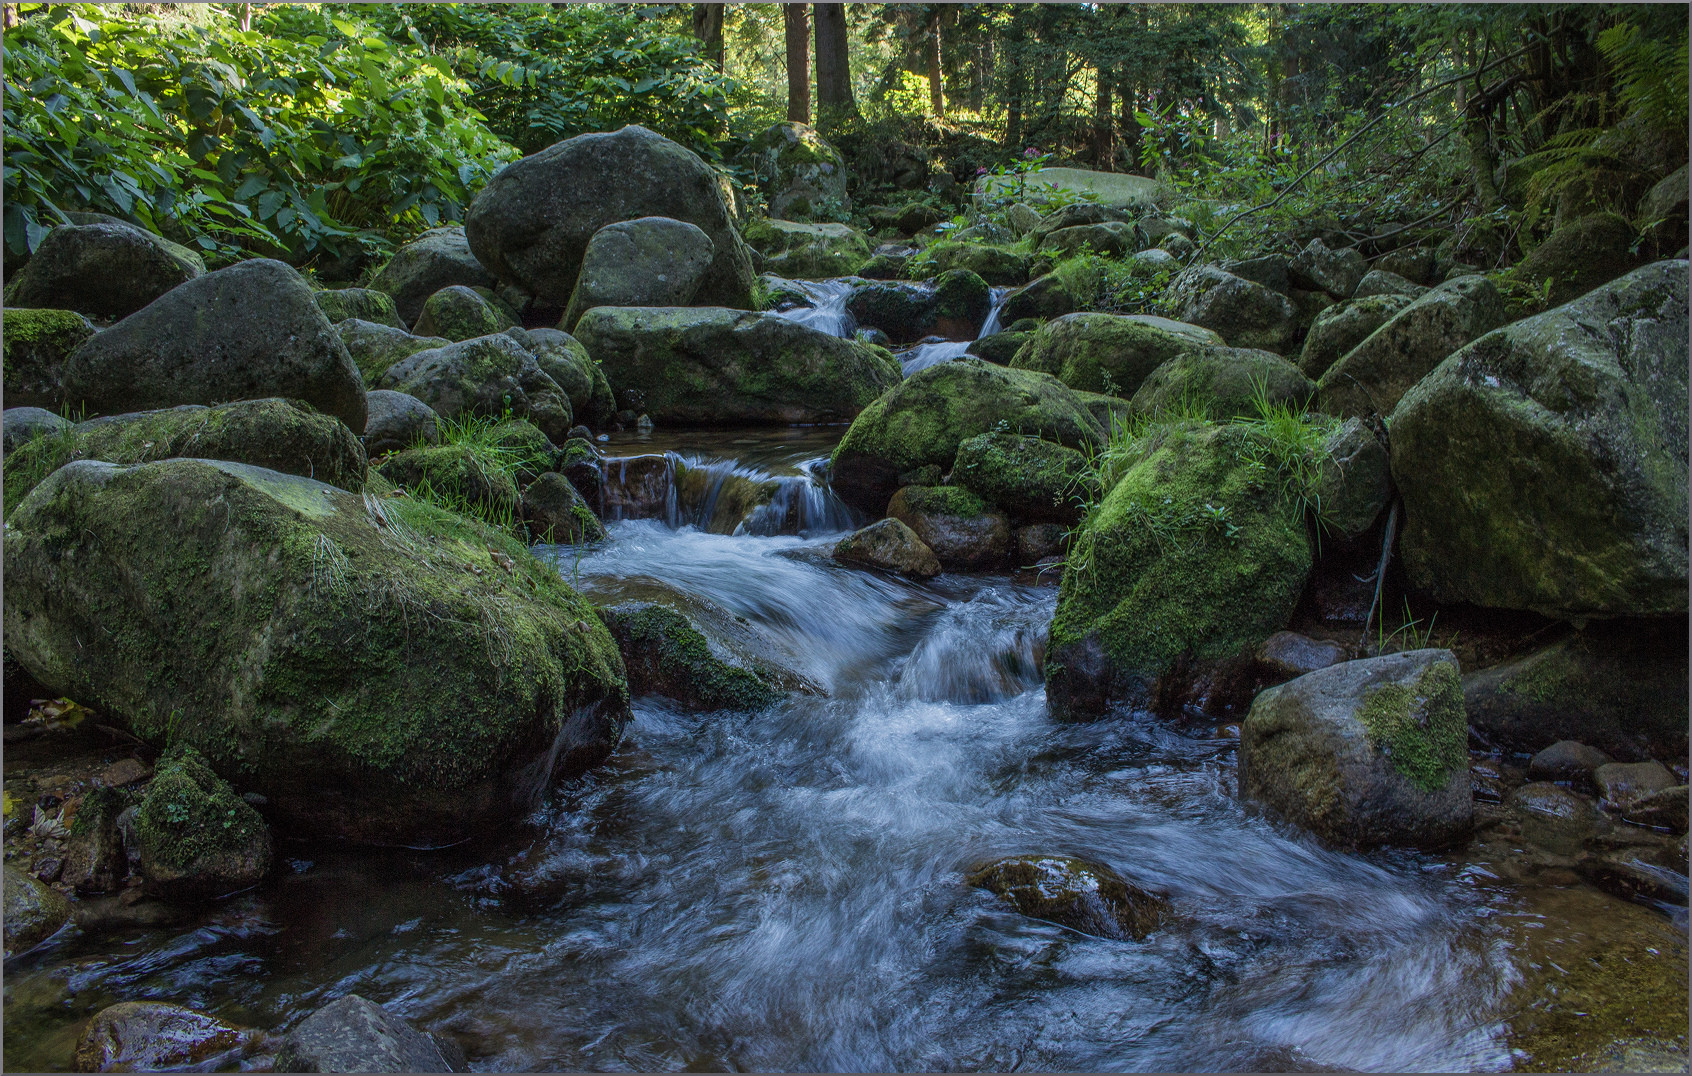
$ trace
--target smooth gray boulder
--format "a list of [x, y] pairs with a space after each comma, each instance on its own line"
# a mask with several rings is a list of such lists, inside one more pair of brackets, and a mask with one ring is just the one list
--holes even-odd
[[1289, 297], [1210, 265], [1189, 267], [1174, 279], [1167, 296], [1178, 320], [1214, 330], [1221, 335], [1229, 346], [1257, 348], [1283, 355], [1297, 332], [1298, 309]]
[[62, 416], [38, 407], [10, 407], [0, 414], [1, 432], [0, 439], [5, 454], [10, 454], [12, 450], [38, 437], [67, 430], [73, 425]]
[[101, 319], [126, 317], [142, 309], [172, 289], [205, 273], [203, 263], [185, 249], [137, 226], [112, 221], [82, 225], [61, 225], [48, 233], [25, 266], [12, 277], [5, 290], [6, 306], [67, 309]]
[[1354, 417], [1336, 424], [1325, 440], [1315, 490], [1320, 524], [1344, 540], [1353, 541], [1364, 536], [1390, 501], [1392, 492], [1388, 454], [1379, 437], [1360, 419]]
[[257, 1032], [231, 1025], [207, 1013], [172, 1004], [153, 1001], [129, 1001], [108, 1006], [93, 1015], [76, 1044], [75, 1072], [115, 1072], [193, 1070], [205, 1071], [237, 1059], [259, 1036]]
[[1459, 666], [1450, 650], [1424, 649], [1340, 663], [1258, 693], [1242, 726], [1239, 753], [1240, 793], [1334, 846], [1363, 847], [1387, 844], [1432, 849], [1447, 847], [1465, 838], [1473, 827], [1473, 803], [1468, 770], [1467, 733]]
[[454, 285], [492, 287], [495, 283], [494, 278], [472, 253], [463, 226], [448, 226], [431, 230], [402, 246], [372, 280], [370, 287], [392, 296], [401, 317], [407, 325], [414, 323], [428, 297], [443, 288]]
[[693, 224], [664, 217], [645, 217], [608, 225], [595, 232], [584, 250], [580, 274], [560, 328], [573, 328], [583, 312], [594, 307], [665, 307], [690, 305], [699, 292], [716, 253], [712, 242], [703, 230]]
[[410, 394], [389, 390], [371, 390], [367, 395], [369, 416], [362, 440], [368, 456], [372, 458], [388, 452], [404, 451], [420, 443], [430, 445], [438, 444], [440, 440], [438, 415], [431, 407]]
[[534, 355], [507, 334], [498, 333], [418, 352], [389, 367], [378, 382], [379, 387], [408, 393], [432, 407], [441, 418], [454, 419], [467, 414], [496, 419], [506, 414], [532, 422], [556, 443], [565, 440], [573, 423], [569, 399], [555, 381], [542, 371]]
[[1403, 557], [1411, 582], [1441, 601], [1530, 610], [1552, 617], [1684, 615], [1687, 609], [1688, 351], [1687, 262], [1667, 261], [1643, 267], [1570, 303], [1490, 333], [1452, 355], [1406, 393], [1391, 416], [1393, 477], [1404, 497]]
[[576, 421], [602, 427], [613, 421], [617, 408], [609, 380], [600, 364], [594, 361], [584, 346], [573, 335], [556, 329], [540, 328], [527, 331], [528, 347], [535, 356], [538, 364], [568, 394]]
[[318, 306], [310, 288], [293, 268], [272, 259], [253, 259], [193, 279], [78, 346], [63, 363], [63, 385], [66, 402], [96, 415], [279, 396], [301, 399], [358, 431], [367, 421], [363, 380], [338, 333]]
[[749, 310], [756, 275], [718, 183], [716, 172], [693, 152], [643, 127], [631, 125], [614, 132], [579, 135], [505, 166], [477, 195], [466, 214], [465, 234], [478, 260], [502, 280], [522, 287], [541, 301], [562, 310], [574, 291], [588, 242], [602, 227], [616, 222], [657, 215], [695, 224], [710, 238], [715, 254], [695, 302]]
[[381, 1007], [355, 994], [331, 1002], [307, 1017], [285, 1037], [275, 1060], [277, 1072], [341, 1073], [366, 1072], [438, 1073], [466, 1071], [459, 1057], [449, 1058], [441, 1043]]

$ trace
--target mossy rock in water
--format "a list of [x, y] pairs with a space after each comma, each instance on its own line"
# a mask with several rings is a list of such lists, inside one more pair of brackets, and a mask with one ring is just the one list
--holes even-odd
[[846, 309], [861, 327], [881, 330], [898, 345], [913, 343], [931, 334], [934, 327], [934, 297], [932, 285], [887, 280], [862, 284], [855, 288], [847, 300]]
[[220, 776], [268, 799], [268, 818], [292, 832], [395, 844], [442, 844], [481, 834], [526, 811], [553, 778], [607, 758], [628, 718], [626, 682], [616, 646], [583, 600], [514, 538], [412, 498], [367, 498], [315, 481], [237, 463], [175, 459], [130, 467], [80, 460], [58, 470], [14, 510], [5, 532], [7, 650], [40, 682], [119, 721], [150, 744], [194, 746]]
[[1688, 723], [1688, 632], [1684, 617], [1642, 621], [1594, 621], [1571, 636], [1497, 666], [1465, 676], [1465, 704], [1478, 740], [1492, 748], [1521, 753], [1536, 752], [1562, 740], [1578, 740], [1626, 761], [1681, 757], [1685, 752]]
[[418, 352], [443, 347], [452, 342], [440, 337], [420, 337], [389, 325], [354, 318], [337, 323], [335, 327], [367, 386], [376, 387], [389, 367]]
[[1488, 334], [1450, 357], [1406, 394], [1390, 418], [1393, 478], [1404, 496], [1403, 557], [1411, 582], [1440, 601], [1529, 610], [1553, 617], [1684, 615], [1687, 609], [1687, 262], [1667, 261], [1647, 266], [1563, 306]]
[[562, 474], [549, 472], [539, 476], [524, 490], [521, 501], [521, 513], [532, 541], [550, 544], [580, 544], [604, 540], [608, 536], [603, 524], [571, 481]]
[[394, 299], [384, 292], [364, 287], [317, 291], [313, 297], [330, 322], [338, 324], [351, 318], [404, 330], [405, 326], [401, 320]]
[[1166, 900], [1132, 885], [1109, 867], [1068, 856], [1020, 856], [1003, 859], [973, 870], [966, 882], [999, 895], [1024, 915], [1053, 922], [1090, 934], [1112, 938], [1142, 940], [1160, 926], [1167, 915]]
[[1012, 367], [1049, 373], [1074, 389], [1129, 398], [1155, 369], [1174, 357], [1200, 348], [1221, 345], [1221, 337], [1213, 332], [1156, 319], [1095, 313], [1076, 313], [1059, 317], [1043, 325], [1012, 359]]
[[1549, 301], [1553, 306], [1566, 303], [1639, 267], [1644, 259], [1633, 251], [1634, 229], [1625, 218], [1616, 213], [1597, 213], [1582, 217], [1558, 228], [1514, 267], [1511, 276], [1536, 290], [1549, 284]]
[[1021, 332], [1001, 332], [988, 336], [979, 338], [971, 343], [966, 353], [1001, 366], [1008, 366], [1022, 346], [1032, 337], [1033, 333]]
[[1230, 685], [1264, 639], [1287, 625], [1312, 567], [1311, 545], [1299, 500], [1254, 460], [1268, 449], [1260, 434], [1240, 426], [1176, 421], [1143, 438], [1138, 457], [1074, 536], [1061, 584], [1046, 665], [1049, 706], [1059, 719], [1082, 720], [1099, 717], [1115, 706], [1172, 713], [1189, 701], [1219, 709], [1233, 702]]
[[3, 323], [0, 327], [0, 346], [3, 350], [3, 381], [6, 407], [33, 406], [55, 411], [65, 404], [61, 383], [64, 363], [71, 352], [95, 334], [95, 329], [85, 316], [70, 310], [7, 308], [3, 312]]
[[134, 820], [140, 866], [146, 889], [154, 895], [176, 900], [215, 897], [255, 886], [269, 870], [273, 849], [270, 832], [261, 816], [209, 767], [201, 753], [180, 742], [162, 755]]
[[1180, 354], [1163, 363], [1146, 378], [1130, 400], [1130, 413], [1137, 416], [1170, 415], [1198, 415], [1218, 419], [1256, 415], [1260, 405], [1275, 408], [1289, 407], [1300, 414], [1315, 392], [1315, 384], [1288, 361], [1273, 353], [1251, 349], [1214, 347]]
[[229, 403], [210, 408], [194, 405], [93, 419], [29, 442], [5, 457], [4, 490], [8, 515], [45, 477], [70, 461], [93, 459], [124, 465], [179, 457], [230, 460], [320, 480], [354, 493], [363, 491], [367, 466], [366, 453], [357, 436], [342, 423], [297, 401], [272, 398]]
[[844, 421], [852, 418], [900, 379], [898, 363], [885, 349], [828, 335], [776, 315], [718, 308], [601, 308], [584, 313], [575, 334], [620, 390], [639, 392], [654, 423], [687, 426], [757, 425]]
[[1433, 849], [1447, 847], [1467, 837], [1473, 826], [1473, 803], [1468, 769], [1467, 728], [1457, 658], [1448, 650], [1425, 649], [1336, 664], [1264, 691], [1255, 698], [1241, 730], [1240, 792], [1334, 846], [1346, 848], [1391, 844]]
[[928, 465], [950, 467], [962, 441], [979, 434], [996, 431], [1027, 434], [1076, 449], [1094, 449], [1104, 442], [1104, 431], [1075, 394], [1050, 375], [998, 366], [967, 356], [919, 371], [865, 408], [836, 448], [832, 457], [832, 486], [846, 502], [864, 511], [880, 512], [899, 485], [899, 477]]
[[498, 419], [510, 415], [531, 421], [556, 443], [566, 439], [573, 423], [570, 401], [558, 384], [541, 369], [534, 355], [514, 338], [501, 332], [416, 353], [386, 369], [376, 387], [406, 392], [429, 404], [444, 420], [475, 416]]
[[888, 517], [842, 538], [832, 549], [832, 557], [841, 563], [874, 567], [916, 578], [932, 578], [942, 571], [941, 565], [934, 553], [906, 524], [897, 519]]
[[944, 568], [965, 571], [985, 571], [1003, 567], [1008, 560], [1011, 544], [1009, 521], [1003, 513], [992, 509], [976, 494], [960, 487], [931, 487], [912, 485], [898, 489], [887, 506], [887, 515], [905, 524], [936, 556]]
[[417, 447], [390, 454], [377, 462], [373, 469], [389, 481], [423, 499], [489, 520], [499, 520], [509, 525], [515, 523], [520, 507], [519, 494], [506, 456], [466, 444], [444, 444]]
[[788, 279], [819, 279], [850, 276], [871, 257], [871, 249], [866, 236], [847, 225], [838, 223], [804, 223], [782, 220], [761, 220], [748, 227], [744, 235], [749, 245], [763, 255], [764, 271]]
[[904, 267], [905, 276], [914, 279], [926, 279], [951, 270], [966, 270], [979, 276], [991, 285], [1019, 286], [1029, 280], [1030, 258], [1019, 251], [989, 244], [943, 240], [931, 245], [910, 259]]
[[61, 894], [10, 864], [6, 863], [3, 869], [3, 907], [4, 952], [7, 957], [22, 955], [33, 949], [58, 931], [70, 917], [70, 904]]
[[1017, 522], [1042, 521], [1072, 524], [1079, 520], [1083, 505], [1091, 499], [1090, 468], [1086, 457], [1080, 452], [1038, 438], [1015, 434], [985, 433], [961, 442], [951, 472], [951, 481], [1007, 511]]
[[633, 602], [598, 610], [599, 614], [619, 644], [628, 671], [630, 688], [635, 695], [657, 694], [673, 700], [692, 710], [757, 710], [778, 701], [781, 693], [751, 668], [735, 663], [735, 655], [726, 648], [716, 649], [683, 613], [652, 602]]
[[502, 332], [517, 323], [492, 302], [469, 287], [454, 285], [437, 291], [425, 300], [414, 325], [415, 335], [439, 337], [456, 342]]

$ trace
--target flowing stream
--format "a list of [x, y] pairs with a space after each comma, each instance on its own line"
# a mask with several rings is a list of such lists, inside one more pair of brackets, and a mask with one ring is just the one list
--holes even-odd
[[[155, 997], [214, 1009], [227, 1019], [276, 1028], [340, 994], [357, 991], [462, 1044], [476, 1069], [1104, 1070], [1499, 1069], [1510, 1065], [1497, 1010], [1514, 973], [1486, 919], [1506, 900], [1484, 874], [1411, 854], [1341, 855], [1252, 815], [1236, 800], [1233, 740], [1145, 719], [1062, 726], [1047, 717], [1039, 667], [1056, 589], [1006, 577], [944, 577], [924, 586], [834, 564], [827, 552], [836, 535], [719, 535], [652, 517], [612, 523], [612, 540], [594, 549], [538, 548], [589, 595], [605, 601], [669, 590], [743, 618], [775, 658], [825, 690], [755, 713], [684, 714], [662, 699], [639, 699], [626, 740], [607, 767], [565, 784], [528, 821], [469, 846], [429, 853], [282, 843], [278, 879], [187, 924], [70, 938], [7, 968], [8, 1068], [63, 1067], [80, 1020], [110, 1001]], [[1024, 916], [963, 879], [981, 861], [1024, 852], [1086, 856], [1169, 898], [1172, 918], [1145, 942], [1104, 939]], [[803, 463], [815, 446], [748, 440], [747, 453], [768, 474]]]
[[[859, 327], [846, 307], [857, 281], [847, 278], [785, 281], [787, 285], [802, 292], [811, 304], [780, 312], [781, 316], [834, 336], [851, 338]], [[934, 365], [962, 357], [973, 341], [940, 341], [919, 344], [897, 352], [904, 375], [908, 376]], [[980, 339], [1002, 331], [1001, 312], [1012, 288], [994, 287], [991, 291], [991, 306], [975, 339]]]

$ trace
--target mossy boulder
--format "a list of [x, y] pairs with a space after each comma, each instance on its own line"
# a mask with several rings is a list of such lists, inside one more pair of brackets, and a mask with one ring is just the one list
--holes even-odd
[[1387, 295], [1405, 296], [1409, 299], [1417, 298], [1426, 293], [1429, 289], [1398, 274], [1379, 268], [1375, 268], [1366, 273], [1354, 292], [1352, 298], [1357, 299]]
[[1688, 676], [1687, 625], [1683, 618], [1641, 621], [1595, 621], [1569, 636], [1497, 666], [1467, 674], [1464, 684], [1466, 707], [1477, 738], [1489, 747], [1515, 753], [1535, 752], [1563, 740], [1577, 740], [1623, 760], [1681, 757], [1685, 753], [1688, 723]]
[[1036, 437], [992, 432], [981, 434], [960, 443], [951, 471], [951, 481], [1001, 508], [1018, 522], [1050, 522], [1073, 524], [1079, 520], [1083, 503], [1091, 498], [1090, 467], [1083, 453]]
[[1097, 718], [1115, 706], [1172, 713], [1189, 701], [1218, 708], [1231, 702], [1229, 685], [1264, 639], [1287, 625], [1312, 567], [1311, 544], [1298, 500], [1252, 460], [1264, 446], [1252, 443], [1263, 435], [1239, 426], [1177, 421], [1143, 439], [1138, 456], [1073, 538], [1051, 630], [1045, 671], [1050, 709], [1061, 720]]
[[1080, 310], [1085, 304], [1068, 285], [1063, 274], [1055, 272], [1042, 275], [1020, 288], [1009, 293], [1001, 310], [1001, 321], [1008, 325], [1020, 319], [1031, 317], [1043, 319], [1057, 318]]
[[1008, 366], [1021, 348], [1034, 334], [1027, 332], [1000, 332], [985, 337], [981, 337], [971, 343], [965, 353], [1002, 366]]
[[1353, 295], [1369, 268], [1361, 252], [1354, 247], [1331, 249], [1319, 238], [1315, 238], [1287, 264], [1288, 281], [1291, 286], [1302, 290], [1323, 292], [1337, 300], [1345, 300]]
[[437, 445], [440, 441], [439, 416], [426, 404], [411, 395], [390, 390], [372, 390], [367, 395], [369, 418], [362, 440], [367, 454], [372, 458], [422, 445]]
[[1414, 247], [1393, 251], [1381, 256], [1374, 264], [1375, 269], [1395, 274], [1417, 285], [1428, 285], [1433, 281], [1436, 259], [1435, 251], [1424, 247]]
[[565, 439], [574, 422], [569, 399], [555, 381], [542, 371], [534, 355], [509, 335], [497, 333], [415, 353], [388, 368], [376, 387], [406, 392], [429, 404], [442, 418], [455, 419], [462, 415], [498, 418], [509, 415], [531, 421], [556, 443]]
[[842, 223], [805, 223], [776, 219], [757, 221], [746, 229], [746, 241], [763, 256], [763, 269], [787, 279], [824, 279], [853, 275], [872, 256], [869, 242], [861, 232]]
[[444, 338], [416, 336], [394, 326], [353, 318], [338, 323], [335, 327], [367, 386], [375, 386], [390, 367], [417, 352], [443, 347], [452, 342]]
[[1180, 353], [1163, 362], [1143, 381], [1130, 400], [1130, 415], [1198, 414], [1217, 419], [1256, 415], [1259, 403], [1301, 411], [1315, 393], [1315, 384], [1290, 362], [1270, 352], [1244, 348], [1209, 347]]
[[991, 288], [981, 277], [967, 270], [951, 270], [928, 283], [876, 282], [858, 285], [848, 298], [847, 309], [861, 327], [879, 329], [897, 344], [909, 344], [936, 335], [955, 340], [974, 340], [991, 309]]
[[7, 455], [19, 446], [41, 437], [66, 431], [73, 425], [66, 419], [42, 407], [8, 407], [0, 417], [0, 444]]
[[1118, 257], [1135, 253], [1146, 246], [1144, 238], [1133, 224], [1108, 221], [1099, 223], [1074, 225], [1046, 232], [1040, 239], [1040, 249], [1051, 251], [1062, 257], [1070, 256], [1086, 250], [1096, 254]]
[[741, 155], [744, 163], [749, 165], [768, 204], [772, 219], [803, 220], [829, 213], [845, 213], [851, 210], [846, 162], [838, 150], [821, 136], [814, 126], [790, 121], [771, 125], [753, 137]]
[[1093, 936], [1122, 939], [1143, 940], [1160, 926], [1167, 915], [1166, 900], [1130, 884], [1109, 867], [1071, 856], [1027, 856], [1008, 857], [974, 869], [967, 877], [968, 884], [994, 892], [1028, 917], [1052, 921]]
[[608, 536], [603, 524], [571, 481], [564, 474], [549, 472], [540, 475], [523, 490], [520, 511], [532, 541], [548, 544], [580, 544], [604, 540]]
[[416, 321], [427, 298], [444, 288], [456, 285], [471, 287], [492, 287], [495, 283], [493, 276], [472, 253], [463, 226], [448, 226], [430, 230], [399, 248], [391, 259], [372, 279], [370, 287], [393, 297], [398, 313], [408, 326]]
[[867, 512], [880, 512], [900, 483], [898, 477], [928, 465], [943, 469], [952, 465], [961, 442], [983, 433], [999, 431], [1028, 434], [1075, 449], [1093, 449], [1103, 444], [1104, 431], [1073, 392], [1051, 375], [998, 366], [967, 356], [920, 371], [866, 407], [832, 454], [832, 487], [847, 503]]
[[1257, 348], [1284, 355], [1296, 337], [1299, 310], [1292, 300], [1285, 295], [1210, 265], [1200, 265], [1185, 269], [1172, 283], [1164, 298], [1178, 320], [1217, 331], [1229, 346]]
[[984, 571], [1004, 567], [1010, 552], [1010, 525], [1004, 514], [989, 507], [980, 497], [964, 488], [909, 485], [898, 490], [887, 505], [887, 515], [905, 524], [923, 544], [930, 548], [944, 568], [967, 571]]
[[645, 217], [609, 224], [595, 232], [584, 250], [581, 271], [559, 328], [572, 328], [585, 310], [599, 306], [688, 306], [702, 287], [715, 255], [711, 239], [694, 224], [663, 217]]
[[68, 309], [96, 318], [123, 318], [137, 312], [177, 286], [204, 274], [205, 266], [183, 248], [137, 226], [113, 221], [80, 225], [59, 225], [47, 234], [23, 268], [11, 277], [5, 289], [6, 306]]
[[1119, 429], [1127, 427], [1131, 420], [1129, 400], [1106, 394], [1077, 391], [1075, 395], [1107, 434]]
[[933, 277], [952, 270], [966, 270], [979, 276], [991, 285], [1018, 286], [1028, 281], [1031, 258], [1016, 250], [992, 244], [943, 240], [932, 244], [908, 261], [904, 273], [914, 279]]
[[268, 873], [274, 851], [270, 832], [260, 814], [211, 769], [202, 755], [192, 747], [180, 742], [168, 749], [160, 759], [135, 818], [134, 830], [144, 887], [153, 895], [175, 900], [211, 898], [253, 887]]
[[70, 904], [61, 894], [16, 868], [9, 862], [3, 868], [3, 889], [4, 952], [7, 957], [23, 955], [42, 943], [58, 931], [70, 918]]
[[605, 425], [613, 421], [617, 408], [609, 381], [600, 365], [593, 360], [585, 347], [571, 334], [555, 329], [540, 328], [526, 331], [527, 346], [535, 356], [538, 364], [568, 395], [576, 421], [597, 426]]
[[683, 613], [654, 602], [633, 602], [601, 609], [598, 613], [617, 641], [628, 671], [631, 692], [637, 696], [655, 694], [669, 698], [692, 710], [757, 710], [778, 701], [782, 693], [730, 648], [713, 644]]
[[1240, 793], [1333, 846], [1348, 848], [1388, 844], [1430, 849], [1446, 848], [1466, 838], [1473, 827], [1473, 802], [1468, 769], [1467, 730], [1459, 665], [1450, 650], [1424, 649], [1337, 664], [1264, 691], [1257, 696], [1241, 728]]
[[832, 551], [833, 558], [841, 563], [879, 568], [919, 579], [931, 578], [941, 572], [942, 567], [934, 553], [909, 526], [895, 518], [886, 518], [848, 535], [835, 544]]
[[1687, 262], [1668, 261], [1641, 268], [1572, 302], [1490, 333], [1454, 354], [1406, 394], [1391, 417], [1393, 477], [1404, 497], [1403, 558], [1411, 582], [1441, 601], [1536, 611], [1551, 617], [1684, 615], [1687, 609]]
[[267, 817], [290, 832], [396, 844], [444, 844], [476, 834], [524, 812], [553, 778], [607, 758], [628, 717], [626, 684], [615, 644], [584, 601], [518, 541], [455, 514], [408, 498], [367, 499], [312, 480], [236, 463], [175, 459], [129, 467], [83, 460], [62, 467], [14, 510], [6, 528], [5, 646], [22, 666], [56, 692], [81, 700], [157, 746], [194, 746], [219, 776], [268, 799]]
[[643, 127], [631, 125], [614, 132], [577, 135], [503, 167], [472, 201], [465, 219], [466, 234], [477, 259], [503, 281], [520, 285], [540, 301], [563, 309], [573, 293], [589, 241], [604, 225], [645, 217], [665, 217], [697, 225], [710, 240], [715, 254], [694, 302], [749, 310], [755, 277], [748, 248], [741, 239], [714, 170], [692, 151]]
[[0, 345], [3, 349], [3, 380], [5, 401], [9, 409], [27, 405], [56, 411], [65, 404], [62, 382], [64, 362], [75, 349], [95, 334], [94, 326], [81, 314], [71, 310], [7, 308], [0, 315]]
[[1514, 267], [1512, 276], [1536, 290], [1549, 284], [1548, 301], [1553, 305], [1562, 305], [1639, 267], [1644, 259], [1633, 251], [1635, 234], [1627, 219], [1616, 213], [1596, 213], [1581, 217], [1558, 228]]
[[312, 291], [294, 269], [278, 261], [256, 258], [193, 279], [78, 346], [64, 361], [62, 380], [65, 402], [96, 415], [277, 396], [301, 399], [359, 431], [366, 421], [363, 381], [339, 335], [317, 305]]
[[1482, 276], [1463, 276], [1450, 280], [1408, 304], [1330, 366], [1318, 380], [1319, 403], [1324, 411], [1338, 416], [1389, 415], [1403, 396], [1453, 352], [1500, 325], [1504, 319], [1501, 299], [1493, 282]]
[[1124, 316], [1099, 313], [1076, 313], [1059, 317], [1042, 326], [1012, 360], [1012, 367], [1051, 374], [1075, 390], [1130, 398], [1153, 371], [1175, 356], [1222, 343], [1220, 335], [1190, 326], [1176, 328], [1175, 323], [1136, 315]]
[[900, 379], [898, 362], [884, 349], [828, 335], [777, 315], [719, 308], [601, 308], [585, 313], [575, 335], [621, 391], [640, 393], [653, 422], [683, 426], [725, 426], [845, 421], [852, 418]]
[[127, 806], [123, 793], [109, 787], [95, 787], [86, 792], [78, 805], [71, 825], [59, 881], [70, 885], [80, 894], [95, 894], [108, 892], [116, 888], [128, 869], [117, 820]]
[[403, 330], [406, 325], [401, 321], [394, 299], [385, 292], [368, 288], [346, 288], [318, 291], [313, 295], [317, 304], [331, 322], [337, 325], [352, 318]]
[[453, 285], [437, 291], [425, 300], [414, 325], [415, 335], [441, 338], [457, 342], [501, 332], [515, 325], [515, 321], [488, 299], [467, 286]]
[[1320, 378], [1340, 358], [1352, 350], [1413, 301], [1411, 296], [1397, 294], [1375, 294], [1334, 305], [1318, 314], [1309, 328], [1299, 359], [1299, 367], [1307, 377]]
[[374, 470], [388, 481], [423, 498], [487, 518], [516, 520], [520, 505], [519, 491], [503, 456], [464, 443], [410, 448], [387, 455], [376, 463]]
[[210, 408], [192, 405], [169, 409], [103, 417], [80, 423], [54, 436], [33, 441], [7, 456], [4, 465], [5, 498], [9, 514], [38, 483], [60, 467], [77, 459], [129, 464], [180, 457], [229, 460], [317, 479], [353, 493], [363, 491], [366, 471], [366, 452], [356, 436], [339, 421], [292, 400], [273, 398], [243, 401]]
[[1391, 500], [1393, 491], [1387, 449], [1373, 430], [1360, 419], [1353, 417], [1334, 424], [1323, 443], [1319, 469], [1313, 492], [1323, 528], [1347, 541], [1354, 541], [1364, 536]]

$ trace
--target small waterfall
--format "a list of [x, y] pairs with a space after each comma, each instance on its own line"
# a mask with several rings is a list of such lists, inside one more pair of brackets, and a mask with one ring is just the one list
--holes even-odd
[[846, 309], [846, 304], [857, 282], [850, 279], [838, 279], [782, 281], [787, 285], [805, 295], [810, 305], [777, 312], [777, 316], [783, 317], [832, 336], [851, 339], [857, 329], [855, 319]]
[[[972, 342], [948, 341], [920, 344], [899, 354], [903, 372], [906, 377], [939, 363], [954, 360], [965, 355]], [[991, 288], [991, 306], [976, 339], [994, 335], [1001, 331], [1001, 312], [1012, 289], [1004, 287]]]
[[992, 301], [990, 311], [978, 334], [978, 339], [994, 335], [1002, 331], [1001, 314], [1010, 294], [1013, 289], [1006, 287], [995, 287], [991, 289]]
[[805, 461], [797, 475], [779, 476], [732, 460], [708, 459], [671, 452], [606, 460], [602, 493], [606, 520], [659, 519], [672, 529], [691, 527], [714, 534], [766, 536], [784, 534], [807, 536], [849, 531], [859, 525], [852, 511], [832, 493], [820, 472], [827, 458]]

